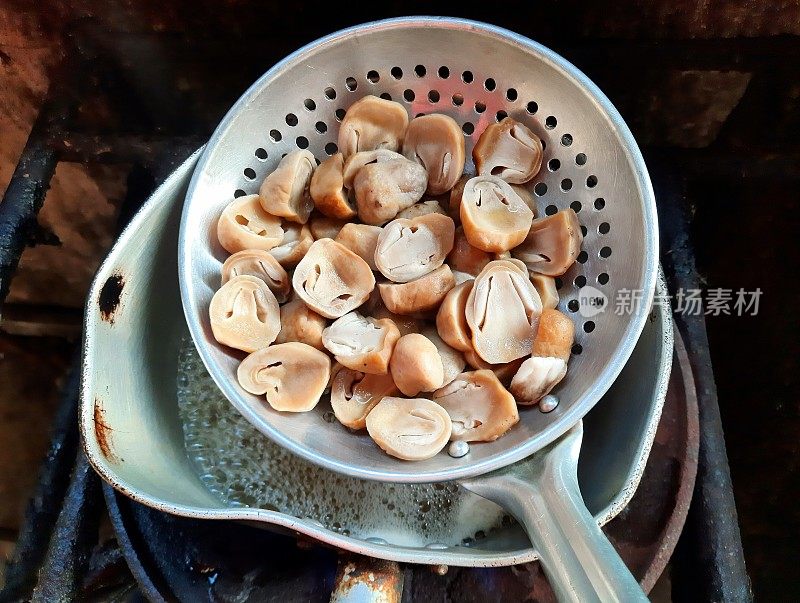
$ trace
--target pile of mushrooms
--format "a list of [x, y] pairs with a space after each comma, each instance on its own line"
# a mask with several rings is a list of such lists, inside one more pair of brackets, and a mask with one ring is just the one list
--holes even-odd
[[403, 105], [368, 95], [352, 105], [341, 122], [337, 153], [318, 165], [312, 154], [304, 149], [287, 154], [255, 194], [231, 200], [216, 225], [219, 244], [231, 254], [222, 266], [222, 285], [210, 303], [210, 325], [218, 343], [247, 353], [236, 374], [241, 387], [280, 412], [308, 412], [326, 396], [338, 421], [352, 430], [364, 429], [384, 452], [403, 460], [423, 460], [438, 454], [449, 441], [483, 442], [498, 439], [519, 421], [518, 406], [535, 405], [565, 376], [575, 330], [570, 318], [556, 308], [559, 300], [554, 278], [567, 271], [581, 251], [582, 235], [576, 214], [570, 209], [537, 219], [535, 201], [523, 185], [536, 176], [542, 164], [543, 142], [523, 124], [509, 117], [485, 128], [472, 153], [477, 174], [465, 174], [465, 141], [459, 125], [447, 115], [431, 114], [409, 120]]

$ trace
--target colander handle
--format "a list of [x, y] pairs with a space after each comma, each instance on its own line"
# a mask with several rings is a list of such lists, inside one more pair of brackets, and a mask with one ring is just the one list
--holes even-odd
[[590, 601], [617, 602], [648, 601], [638, 583], [587, 509], [580, 492], [577, 477], [577, 463], [583, 434], [582, 421], [555, 442], [529, 459], [488, 475], [463, 481], [462, 485], [471, 491], [502, 506], [522, 523], [539, 554], [543, 568], [555, 593], [560, 601], [572, 601], [584, 603]]

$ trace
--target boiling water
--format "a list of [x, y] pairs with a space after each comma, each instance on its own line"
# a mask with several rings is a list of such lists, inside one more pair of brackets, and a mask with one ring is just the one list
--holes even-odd
[[207, 372], [189, 336], [183, 339], [179, 360], [177, 392], [186, 450], [205, 486], [228, 506], [247, 506], [275, 510], [297, 517], [312, 519], [337, 532], [361, 538], [381, 538], [392, 544], [419, 547], [434, 544], [469, 545], [492, 530], [512, 522], [499, 506], [470, 493], [453, 483], [421, 484], [393, 484], [361, 480], [333, 473], [308, 462], [282, 449], [246, 421], [226, 399]]

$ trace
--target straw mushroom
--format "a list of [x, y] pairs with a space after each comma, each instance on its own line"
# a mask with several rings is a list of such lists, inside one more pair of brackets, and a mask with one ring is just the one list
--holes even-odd
[[487, 252], [500, 252], [512, 249], [524, 241], [533, 221], [533, 213], [507, 182], [493, 176], [478, 176], [469, 180], [465, 185], [460, 210], [461, 220], [466, 238], [472, 246]]
[[364, 260], [374, 272], [378, 270], [375, 262], [375, 250], [378, 242], [378, 238], [382, 231], [382, 227], [365, 224], [347, 223], [337, 235], [335, 240], [356, 254]]
[[405, 460], [423, 460], [433, 457], [444, 448], [450, 438], [452, 427], [450, 418], [445, 409], [431, 400], [420, 398], [408, 399], [386, 396], [367, 414], [366, 425], [368, 433], [378, 446], [391, 456]]
[[442, 386], [444, 379], [444, 369], [442, 360], [438, 350], [431, 340], [418, 333], [411, 333], [402, 337], [397, 341], [389, 365], [393, 379], [399, 390], [406, 396], [414, 396], [423, 391], [432, 391]]
[[438, 200], [425, 200], [417, 203], [408, 208], [403, 210], [397, 214], [397, 218], [413, 219], [425, 215], [433, 213], [444, 215], [448, 215]]
[[268, 251], [284, 268], [290, 268], [296, 265], [304, 256], [308, 251], [314, 241], [314, 239], [308, 226], [290, 222], [285, 222], [282, 226], [284, 233], [282, 242]]
[[326, 318], [337, 318], [353, 310], [366, 301], [375, 285], [375, 279], [367, 263], [357, 255], [342, 245], [330, 239], [321, 239], [314, 242], [295, 270], [292, 281], [294, 289], [301, 299], [312, 309]]
[[377, 149], [388, 149], [397, 152], [401, 147], [409, 121], [406, 109], [399, 103], [382, 99], [375, 96], [369, 95], [355, 102], [348, 108], [341, 125], [338, 137], [338, 149], [347, 157], [361, 151], [367, 151]]
[[383, 302], [387, 309], [393, 313], [405, 315], [426, 312], [438, 308], [448, 291], [455, 286], [455, 281], [449, 266], [445, 264], [435, 270], [416, 280], [406, 283], [379, 283], [378, 288]]
[[380, 302], [371, 313], [374, 318], [379, 320], [386, 318], [391, 319], [393, 323], [397, 326], [401, 336], [410, 333], [419, 333], [422, 327], [422, 321], [412, 316], [395, 314], [388, 310], [380, 299]]
[[463, 171], [465, 160], [465, 141], [461, 129], [454, 119], [444, 114], [431, 114], [414, 118], [409, 124], [403, 145], [403, 153], [406, 157], [419, 163], [425, 167], [428, 175], [427, 192], [432, 195], [438, 195], [450, 190], [456, 183]]
[[392, 219], [402, 210], [414, 205], [424, 194], [427, 181], [427, 175], [423, 166], [400, 156], [400, 158], [365, 165], [356, 173], [353, 183], [359, 216], [365, 224], [380, 225]]
[[446, 385], [458, 376], [465, 368], [466, 362], [462, 353], [450, 346], [442, 340], [435, 328], [429, 326], [424, 329], [421, 334], [432, 342], [439, 353], [442, 362], [444, 378], [443, 376], [442, 386]]
[[574, 338], [574, 325], [568, 316], [555, 309], [545, 309], [540, 319], [539, 328], [532, 352], [532, 356], [523, 362], [513, 379], [510, 388], [519, 404], [528, 405], [535, 404], [552, 390], [565, 376], [571, 348]]
[[316, 208], [323, 214], [329, 217], [339, 219], [349, 219], [357, 215], [354, 205], [349, 198], [348, 188], [345, 187], [343, 174], [344, 166], [344, 155], [340, 152], [333, 155], [321, 163], [314, 172], [310, 181], [309, 192]]
[[541, 299], [543, 309], [552, 309], [556, 308], [559, 302], [560, 298], [554, 277], [535, 273], [530, 273], [530, 279]]
[[385, 374], [388, 370], [389, 360], [400, 335], [398, 328], [390, 319], [377, 320], [370, 317], [365, 317], [356, 312], [350, 312], [335, 321], [323, 331], [322, 338], [325, 348], [332, 353], [337, 361], [347, 368], [370, 374]]
[[344, 368], [337, 373], [332, 382], [330, 399], [332, 409], [336, 418], [345, 426], [355, 430], [362, 429], [366, 426], [366, 418], [370, 411], [385, 397], [394, 395], [399, 392], [390, 374], [377, 375], [364, 373], [347, 368]]
[[316, 162], [312, 153], [306, 150], [298, 150], [289, 153], [281, 159], [276, 169], [266, 177], [259, 190], [260, 202], [264, 210], [269, 213], [302, 224], [306, 223], [314, 205], [309, 193], [309, 186]]
[[223, 248], [230, 253], [234, 253], [247, 249], [257, 249], [268, 250], [280, 244], [284, 235], [280, 219], [265, 212], [261, 206], [258, 195], [249, 195], [236, 198], [228, 204], [221, 214], [217, 224], [217, 233], [218, 239]]
[[377, 149], [375, 150], [359, 152], [347, 158], [343, 165], [343, 186], [348, 190], [352, 190], [354, 186], [354, 181], [357, 174], [361, 169], [367, 165], [386, 162], [394, 160], [398, 160], [405, 157], [401, 154], [397, 152], [385, 149]]
[[218, 342], [233, 348], [249, 352], [268, 346], [274, 341], [281, 327], [278, 303], [275, 296], [264, 281], [251, 275], [234, 276], [214, 294], [209, 307], [210, 323], [213, 335]]
[[343, 227], [348, 223], [346, 220], [331, 218], [316, 212], [312, 214], [309, 223], [309, 227], [314, 240], [325, 238], [335, 239]]
[[452, 270], [465, 273], [475, 276], [492, 260], [491, 254], [472, 246], [467, 239], [464, 233], [463, 227], [459, 226], [455, 231], [454, 246], [446, 259]]
[[477, 277], [467, 299], [465, 316], [472, 333], [473, 348], [482, 359], [492, 364], [506, 363], [531, 353], [542, 309], [541, 301], [527, 274], [514, 264], [505, 260], [496, 260], [489, 263]]
[[474, 369], [479, 370], [491, 370], [502, 384], [507, 387], [511, 382], [513, 377], [517, 373], [525, 358], [519, 358], [508, 363], [492, 364], [486, 362], [473, 350], [462, 352], [468, 365]]
[[290, 342], [271, 346], [254, 352], [245, 358], [238, 367], [237, 373], [238, 381], [242, 388], [254, 395], [266, 395], [267, 401], [274, 410], [285, 412], [306, 412], [312, 410], [317, 404], [327, 385], [331, 368], [330, 358], [324, 353], [306, 344], [295, 342]]
[[474, 281], [470, 280], [456, 286], [447, 293], [438, 310], [436, 318], [436, 327], [441, 338], [451, 347], [462, 352], [472, 351], [471, 334], [466, 320], [465, 311], [468, 297], [473, 287]]
[[570, 207], [547, 217], [534, 220], [524, 241], [512, 252], [515, 257], [523, 261], [530, 271], [550, 276], [559, 276], [565, 273], [572, 265], [579, 254], [583, 238], [577, 215]]
[[452, 421], [451, 441], [493, 441], [505, 433], [520, 420], [515, 399], [504, 387], [491, 370], [477, 370], [460, 374], [450, 383], [437, 391], [432, 395], [433, 400], [446, 410]]
[[252, 276], [263, 280], [274, 294], [278, 302], [282, 303], [286, 301], [291, 290], [291, 284], [287, 272], [268, 251], [257, 249], [251, 249], [238, 252], [228, 257], [222, 268], [222, 285], [226, 283], [233, 277], [244, 275]]
[[453, 246], [454, 234], [454, 224], [451, 218], [437, 213], [433, 213], [410, 219], [395, 219], [384, 227], [379, 235], [375, 252], [375, 263], [382, 274], [392, 281], [403, 283], [419, 278], [441, 266]]
[[327, 324], [326, 319], [313, 311], [300, 299], [295, 299], [280, 308], [281, 329], [275, 341], [276, 343], [299, 342], [304, 343], [322, 351], [325, 349], [323, 343], [323, 332]]
[[488, 126], [481, 135], [473, 150], [473, 158], [478, 174], [497, 176], [510, 183], [520, 184], [531, 180], [540, 170], [543, 154], [543, 146], [541, 140], [523, 124], [507, 116], [501, 122]]

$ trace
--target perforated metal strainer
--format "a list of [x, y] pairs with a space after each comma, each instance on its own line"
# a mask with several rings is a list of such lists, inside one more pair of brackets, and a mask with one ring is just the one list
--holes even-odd
[[[399, 482], [426, 482], [459, 479], [469, 488], [506, 505], [528, 528], [557, 591], [564, 597], [633, 598], [642, 594], [581, 503], [573, 468], [552, 464], [542, 452], [530, 463], [525, 482], [514, 468], [487, 478], [477, 477], [510, 465], [547, 448], [576, 425], [611, 385], [630, 355], [646, 319], [656, 281], [658, 237], [653, 193], [641, 155], [625, 123], [605, 96], [580, 71], [553, 52], [512, 32], [483, 24], [455, 19], [410, 18], [373, 23], [338, 32], [301, 49], [272, 68], [241, 97], [219, 126], [199, 162], [186, 198], [179, 241], [179, 274], [185, 313], [194, 341], [213, 378], [231, 402], [258, 429], [293, 452], [333, 470], [362, 478]], [[219, 284], [220, 267], [226, 256], [215, 238], [215, 223], [222, 209], [234, 196], [253, 193], [284, 154], [297, 148], [309, 149], [320, 160], [336, 152], [338, 128], [348, 106], [369, 93], [401, 102], [412, 116], [436, 112], [449, 114], [463, 127], [468, 154], [486, 126], [508, 115], [526, 124], [546, 143], [542, 171], [530, 184], [543, 215], [571, 206], [578, 214], [585, 238], [579, 260], [561, 279], [561, 308], [575, 320], [577, 336], [567, 376], [555, 391], [561, 403], [549, 414], [534, 408], [521, 412], [520, 423], [496, 442], [473, 445], [468, 455], [457, 460], [444, 453], [424, 462], [407, 463], [385, 455], [366, 435], [355, 435], [325, 416], [330, 407], [322, 402], [312, 413], [279, 414], [238, 386], [235, 375], [241, 356], [216, 343], [209, 328], [208, 305]], [[604, 310], [586, 302], [586, 297], [606, 299]], [[616, 309], [611, 302], [618, 298], [627, 302]]]

